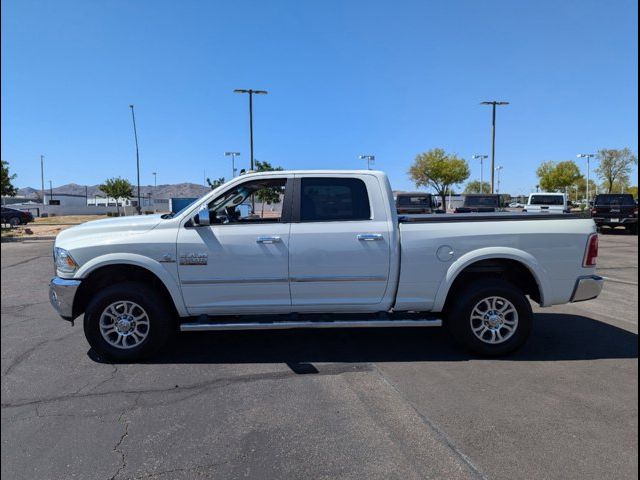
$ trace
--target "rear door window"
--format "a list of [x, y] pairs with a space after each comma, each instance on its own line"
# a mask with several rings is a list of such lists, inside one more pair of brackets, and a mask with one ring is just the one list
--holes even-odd
[[371, 211], [369, 199], [365, 183], [361, 179], [351, 178], [317, 178], [312, 177], [301, 179], [300, 204], [300, 222], [350, 221], [367, 220], [371, 219]]

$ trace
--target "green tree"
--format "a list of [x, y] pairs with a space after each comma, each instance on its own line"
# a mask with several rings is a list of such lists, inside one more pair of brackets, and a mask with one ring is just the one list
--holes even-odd
[[604, 182], [600, 187], [600, 191], [608, 191], [608, 193], [628, 193], [628, 189], [630, 188], [630, 179], [628, 177], [615, 181], [611, 187], [611, 189], [609, 192], [609, 186], [608, 182]]
[[212, 190], [220, 186], [225, 183], [225, 178], [221, 177], [212, 181], [211, 179], [207, 177], [206, 181]]
[[470, 175], [469, 167], [466, 161], [454, 154], [447, 154], [443, 149], [435, 148], [416, 156], [413, 164], [410, 168], [408, 174], [417, 187], [432, 187], [442, 199], [442, 205], [446, 205], [446, 196], [451, 187], [465, 181]]
[[272, 171], [281, 171], [284, 169], [281, 167], [275, 167], [270, 164], [270, 162], [266, 161], [260, 161], [256, 159], [255, 162], [255, 171], [257, 172]]
[[[264, 208], [265, 204], [271, 205], [280, 202], [281, 195], [283, 191], [282, 187], [270, 187], [268, 188], [262, 188], [255, 193], [255, 196], [260, 203], [261, 201], [261, 216], [264, 217]], [[282, 171], [283, 167], [274, 167], [267, 161], [263, 161], [255, 160], [255, 168], [257, 172], [272, 171]]]
[[636, 200], [638, 197], [638, 186], [631, 186], [630, 188], [629, 186], [627, 193], [631, 194]]
[[133, 195], [133, 185], [127, 180], [120, 177], [115, 177], [106, 180], [99, 188], [107, 196], [115, 199], [118, 215], [120, 215], [119, 200], [125, 200], [130, 199]]
[[490, 193], [491, 189], [490, 188], [490, 182], [481, 182], [478, 180], [474, 180], [467, 183], [465, 188], [464, 193]]
[[16, 179], [16, 174], [9, 174], [9, 164], [5, 161], [1, 161], [1, 196], [9, 196], [14, 197], [17, 193], [17, 188], [12, 184], [12, 180]]
[[[587, 190], [587, 182], [585, 177], [580, 177], [574, 184], [570, 189], [570, 194], [572, 198], [576, 197], [576, 188], [577, 190], [577, 196], [576, 200], [579, 201], [586, 198]], [[592, 199], [597, 189], [597, 185], [594, 180], [590, 179], [589, 182], [589, 192]]]
[[549, 161], [542, 163], [536, 172], [540, 180], [539, 183], [542, 189], [549, 192], [560, 191], [564, 192], [568, 188], [572, 187], [582, 176], [576, 162], [571, 160], [558, 162]]
[[623, 149], [602, 149], [598, 151], [597, 157], [599, 161], [599, 165], [595, 172], [603, 181], [603, 185], [608, 193], [616, 192], [615, 187], [616, 181], [619, 185], [630, 184], [630, 176], [633, 166], [638, 164], [637, 156], [628, 148]]

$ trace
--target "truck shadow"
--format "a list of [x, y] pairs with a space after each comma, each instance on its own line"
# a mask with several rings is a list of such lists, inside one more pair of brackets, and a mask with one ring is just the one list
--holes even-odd
[[[355, 362], [466, 361], [472, 359], [480, 359], [455, 343], [443, 328], [389, 328], [385, 329], [359, 329], [223, 332], [182, 333], [162, 352], [144, 363], [155, 364], [171, 364], [192, 363], [197, 364], [286, 363], [291, 366], [307, 364], [313, 362]], [[535, 314], [534, 330], [527, 344], [518, 351], [496, 360], [521, 361], [546, 361], [638, 358], [638, 335], [617, 327], [579, 315], [548, 313]], [[103, 362], [90, 350], [90, 357], [99, 362]]]

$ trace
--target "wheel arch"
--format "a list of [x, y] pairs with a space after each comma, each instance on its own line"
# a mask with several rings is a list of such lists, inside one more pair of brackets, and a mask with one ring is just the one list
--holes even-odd
[[83, 279], [74, 298], [73, 311], [74, 318], [83, 313], [93, 294], [106, 286], [123, 281], [139, 281], [152, 286], [160, 291], [174, 309], [176, 314], [180, 316], [188, 315], [181, 293], [175, 281], [159, 262], [152, 261], [145, 256], [141, 259], [118, 256], [117, 260], [108, 257], [96, 259], [89, 264], [83, 265], [75, 277]]
[[541, 306], [545, 306], [545, 293], [548, 289], [545, 270], [531, 254], [518, 249], [490, 247], [465, 254], [453, 263], [448, 270], [438, 290], [434, 304], [434, 311], [441, 311], [445, 309], [447, 302], [451, 300], [457, 290], [467, 283], [489, 277], [505, 278], [516, 285]]

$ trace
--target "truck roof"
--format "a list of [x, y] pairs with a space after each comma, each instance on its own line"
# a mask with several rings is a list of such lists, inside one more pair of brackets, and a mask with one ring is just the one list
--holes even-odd
[[360, 170], [319, 169], [315, 170], [280, 170], [257, 172], [248, 171], [240, 176], [243, 177], [264, 176], [278, 174], [278, 175], [285, 174], [320, 174], [343, 175], [373, 175], [379, 177], [387, 177], [385, 172], [377, 170]]
[[542, 196], [549, 196], [553, 195], [554, 196], [561, 195], [565, 195], [565, 193], [559, 192], [541, 192], [537, 193], [530, 193], [529, 196], [539, 195]]
[[400, 195], [415, 196], [419, 196], [430, 195], [432, 196], [435, 195], [429, 192], [422, 192], [418, 191], [414, 192], [402, 191], [393, 191], [394, 195]]

